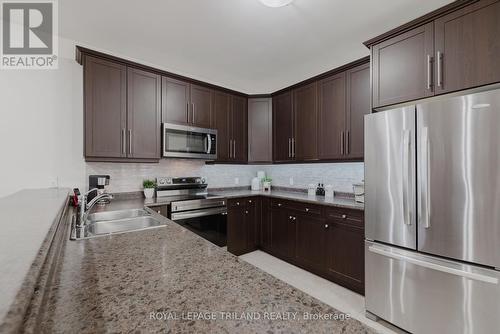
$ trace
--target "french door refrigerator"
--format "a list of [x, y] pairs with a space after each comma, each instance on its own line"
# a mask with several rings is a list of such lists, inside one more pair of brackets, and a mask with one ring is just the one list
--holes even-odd
[[500, 89], [462, 96], [452, 97], [371, 114], [365, 117], [365, 237], [366, 309], [369, 315], [375, 315], [413, 333], [499, 333], [500, 327]]

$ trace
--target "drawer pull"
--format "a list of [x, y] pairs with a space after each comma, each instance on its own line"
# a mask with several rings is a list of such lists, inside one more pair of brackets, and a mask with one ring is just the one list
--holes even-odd
[[252, 203], [252, 200], [247, 201], [250, 203]]
[[348, 218], [347, 217], [347, 215], [343, 214], [342, 217], [344, 219]]
[[238, 206], [241, 204], [238, 202], [235, 204]]
[[309, 208], [305, 208], [305, 211], [308, 212], [309, 212]]
[[329, 227], [328, 223], [327, 225], [326, 223], [324, 227], [326, 228], [324, 229], [326, 229], [330, 228]]
[[248, 211], [246, 209], [245, 214], [248, 214]]
[[278, 203], [278, 207], [281, 207], [283, 205], [280, 203]]

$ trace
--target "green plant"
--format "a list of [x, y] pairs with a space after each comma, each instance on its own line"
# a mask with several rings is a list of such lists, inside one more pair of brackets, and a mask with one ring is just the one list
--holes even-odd
[[272, 182], [272, 178], [268, 177], [264, 177], [262, 180], [262, 182]]
[[156, 182], [153, 180], [151, 180], [147, 179], [143, 181], [143, 188], [146, 189], [155, 188], [156, 186]]

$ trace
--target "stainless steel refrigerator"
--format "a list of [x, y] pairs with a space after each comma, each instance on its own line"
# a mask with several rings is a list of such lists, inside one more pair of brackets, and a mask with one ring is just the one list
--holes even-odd
[[374, 315], [413, 333], [499, 333], [500, 327], [500, 89], [460, 96], [449, 97], [415, 105], [370, 114], [365, 117], [365, 213], [366, 309], [368, 315]]

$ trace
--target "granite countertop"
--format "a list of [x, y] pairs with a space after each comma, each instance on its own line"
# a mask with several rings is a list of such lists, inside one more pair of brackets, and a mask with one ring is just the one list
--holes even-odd
[[285, 199], [294, 200], [298, 201], [344, 208], [360, 210], [364, 210], [364, 203], [355, 202], [354, 199], [338, 197], [330, 198], [326, 198], [323, 196], [310, 196], [306, 193], [302, 192], [293, 191], [273, 190], [269, 192], [259, 191], [253, 191], [248, 189], [246, 190], [218, 190], [210, 191], [211, 194], [223, 196], [227, 198], [235, 198], [253, 196], [266, 196]]
[[[164, 217], [154, 213], [157, 218], [163, 220], [166, 225], [156, 229], [70, 242], [66, 237], [61, 258], [57, 263], [55, 279], [49, 292], [46, 306], [40, 321], [40, 332], [73, 332], [86, 333], [107, 332], [228, 333], [232, 332], [249, 333], [275, 332], [292, 333], [373, 333], [372, 329], [353, 319], [326, 319], [346, 316], [340, 312], [245, 262]], [[144, 199], [116, 201], [106, 209], [129, 208], [144, 205]], [[310, 320], [303, 318], [310, 314], [324, 319]], [[68, 225], [60, 233], [69, 234]]]
[[2, 273], [0, 277], [0, 332], [8, 317], [9, 323], [19, 323], [22, 319], [24, 313], [28, 306], [48, 252], [59, 221], [68, 200], [69, 189], [33, 189], [23, 190], [9, 196], [0, 199], [1, 224], [0, 243], [0, 266]]

